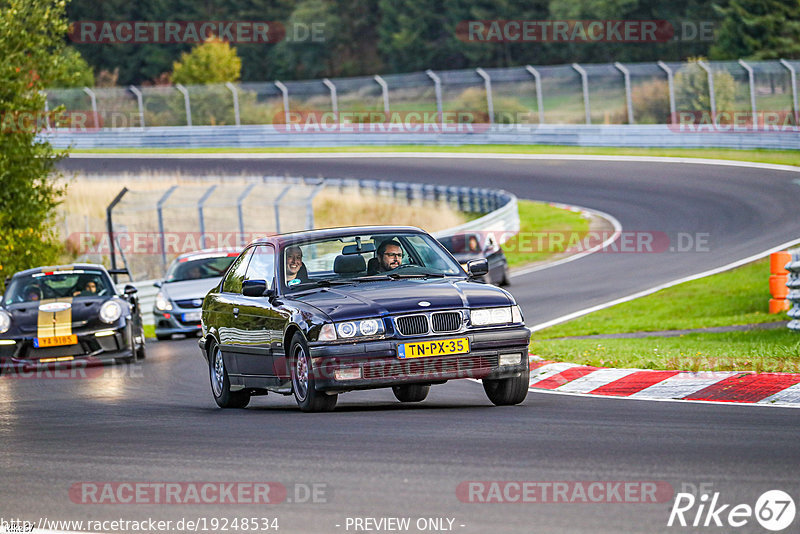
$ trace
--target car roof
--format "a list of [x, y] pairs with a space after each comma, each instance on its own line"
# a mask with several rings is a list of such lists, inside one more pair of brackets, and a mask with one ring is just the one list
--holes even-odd
[[282, 234], [278, 234], [253, 240], [250, 244], [273, 244], [280, 247], [291, 244], [300, 242], [358, 234], [397, 233], [412, 233], [423, 234], [427, 232], [419, 228], [411, 226], [349, 226], [347, 227], [340, 227], [302, 231]]
[[179, 255], [172, 261], [177, 261], [199, 257], [204, 257], [202, 258], [218, 256], [222, 257], [234, 253], [238, 255], [244, 247], [220, 247], [216, 248], [209, 248], [187, 252]]
[[43, 266], [29, 269], [15, 273], [11, 278], [13, 279], [19, 277], [35, 274], [43, 272], [60, 271], [85, 270], [98, 270], [107, 274], [106, 268], [102, 265], [98, 264], [80, 263], [72, 264], [53, 266]]

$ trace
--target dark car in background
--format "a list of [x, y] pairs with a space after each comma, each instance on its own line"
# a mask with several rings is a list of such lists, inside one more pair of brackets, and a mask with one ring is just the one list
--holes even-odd
[[400, 402], [424, 401], [431, 386], [455, 379], [481, 379], [488, 398], [496, 405], [520, 404], [527, 395], [529, 379], [528, 348], [530, 336], [513, 296], [503, 289], [474, 280], [487, 272], [487, 259], [468, 261], [466, 273], [434, 237], [415, 227], [356, 227], [318, 230], [266, 237], [248, 245], [221, 281], [205, 297], [202, 309], [203, 331], [199, 344], [208, 367], [213, 397], [220, 408], [245, 407], [253, 396], [274, 392], [293, 396], [302, 411], [327, 411], [335, 408], [338, 395], [347, 391], [390, 387]]
[[454, 256], [465, 269], [467, 264], [472, 260], [485, 258], [488, 263], [488, 273], [481, 279], [489, 283], [502, 286], [509, 285], [510, 281], [507, 258], [499, 245], [495, 242], [491, 235], [485, 237], [477, 233], [463, 233], [439, 238], [440, 243]]
[[[19, 369], [81, 361], [100, 362], [119, 360], [132, 361], [145, 358], [145, 341], [136, 288], [127, 285], [123, 293], [118, 293], [108, 271], [102, 265], [86, 264], [40, 267], [19, 272], [11, 277], [0, 300], [0, 359], [3, 370]], [[125, 271], [114, 271], [119, 274]]]
[[203, 299], [210, 289], [218, 284], [222, 276], [239, 254], [240, 249], [218, 248], [220, 249], [207, 249], [181, 254], [171, 263], [163, 280], [157, 282], [153, 285], [159, 288], [154, 305], [153, 311], [155, 319], [155, 334], [158, 340], [168, 340], [176, 333], [191, 336], [199, 334], [201, 330], [201, 308]]

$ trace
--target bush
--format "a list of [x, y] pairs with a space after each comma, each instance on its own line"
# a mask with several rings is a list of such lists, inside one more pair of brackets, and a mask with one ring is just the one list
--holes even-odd
[[[694, 112], [701, 111], [710, 111], [710, 101], [708, 79], [707, 72], [697, 63], [704, 58], [690, 58], [686, 65], [674, 77], [676, 105], [679, 111], [690, 111]], [[734, 102], [735, 88], [735, 82], [731, 74], [725, 71], [717, 72], [712, 71], [714, 83], [716, 107], [717, 110], [731, 110]]]
[[635, 85], [632, 89], [631, 94], [634, 110], [634, 119], [637, 124], [667, 124], [669, 121], [670, 110], [669, 101], [669, 89], [666, 81], [654, 80]]
[[3, 229], [0, 240], [0, 275], [0, 293], [5, 291], [5, 278], [10, 276], [17, 272], [31, 267], [57, 264], [63, 249], [62, 245], [56, 240], [53, 231], [29, 228], [23, 229]]

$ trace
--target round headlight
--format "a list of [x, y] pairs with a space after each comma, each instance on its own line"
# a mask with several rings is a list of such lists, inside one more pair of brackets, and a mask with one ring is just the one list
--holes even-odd
[[352, 322], [344, 322], [346, 323], [341, 323], [337, 325], [337, 332], [340, 336], [344, 338], [348, 338], [353, 337], [356, 333], [356, 325]]
[[104, 322], [109, 324], [113, 323], [119, 319], [122, 312], [122, 308], [119, 303], [113, 300], [109, 300], [104, 303], [101, 308], [99, 314], [100, 319]]
[[172, 309], [172, 305], [170, 302], [160, 290], [156, 295], [155, 306], [157, 310], [163, 311], [167, 311]]
[[368, 320], [360, 321], [360, 330], [362, 335], [366, 336], [370, 336], [374, 335], [378, 332], [379, 328], [378, 320], [373, 319]]
[[10, 327], [11, 321], [11, 316], [6, 311], [0, 310], [0, 333], [4, 333], [8, 331]]

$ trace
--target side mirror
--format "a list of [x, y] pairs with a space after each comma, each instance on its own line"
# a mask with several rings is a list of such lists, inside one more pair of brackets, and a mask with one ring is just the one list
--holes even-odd
[[153, 283], [153, 286], [157, 288], [161, 288], [162, 287], [162, 283], [161, 281], [157, 281]]
[[473, 278], [479, 277], [487, 274], [489, 270], [488, 267], [488, 260], [484, 258], [479, 259], [471, 260], [467, 262], [467, 271], [472, 279]]
[[244, 296], [253, 297], [259, 297], [264, 296], [271, 297], [275, 295], [274, 289], [268, 289], [266, 280], [260, 279], [253, 280], [246, 280], [243, 282], [242, 293]]
[[124, 294], [129, 296], [134, 295], [138, 293], [138, 289], [134, 286], [130, 284], [128, 284], [124, 286]]

